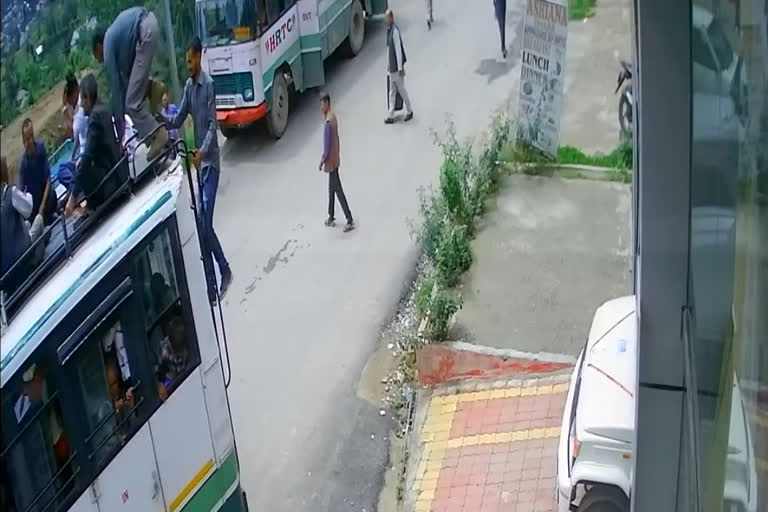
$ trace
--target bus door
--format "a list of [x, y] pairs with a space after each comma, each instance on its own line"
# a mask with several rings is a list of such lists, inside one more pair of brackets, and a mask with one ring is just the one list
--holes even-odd
[[323, 38], [319, 28], [319, 17], [318, 0], [298, 0], [300, 37], [304, 87], [309, 88], [321, 86], [325, 83], [324, 64]]

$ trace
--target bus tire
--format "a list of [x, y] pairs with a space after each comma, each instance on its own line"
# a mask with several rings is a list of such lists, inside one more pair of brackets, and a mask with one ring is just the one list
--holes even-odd
[[284, 75], [282, 71], [278, 69], [275, 74], [271, 90], [272, 98], [270, 110], [266, 118], [266, 128], [271, 137], [278, 139], [282, 137], [287, 127], [288, 117], [290, 106], [290, 96], [288, 86]]
[[228, 126], [224, 126], [220, 125], [219, 127], [221, 132], [224, 137], [228, 139], [233, 137], [238, 134], [238, 130], [236, 127]]
[[351, 58], [359, 54], [363, 47], [365, 32], [365, 14], [361, 2], [356, 0], [351, 3], [350, 24], [349, 34], [343, 44], [345, 54]]
[[578, 507], [579, 512], [630, 512], [630, 504], [629, 500], [622, 490], [615, 486], [603, 485], [595, 485], [589, 490], [581, 501]]

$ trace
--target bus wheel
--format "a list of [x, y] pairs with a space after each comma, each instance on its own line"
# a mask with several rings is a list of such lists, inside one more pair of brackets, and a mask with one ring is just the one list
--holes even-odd
[[238, 134], [236, 133], [238, 132], [237, 128], [229, 126], [224, 126], [220, 125], [219, 127], [221, 131], [225, 138], [231, 138]]
[[271, 107], [266, 119], [266, 126], [269, 133], [273, 138], [278, 139], [283, 135], [286, 129], [288, 120], [290, 98], [288, 86], [283, 71], [277, 70], [274, 77], [271, 90], [272, 96]]
[[362, 49], [364, 41], [365, 29], [365, 18], [363, 9], [360, 1], [354, 0], [351, 6], [351, 11], [349, 35], [344, 42], [344, 49], [346, 54], [350, 57], [356, 56]]

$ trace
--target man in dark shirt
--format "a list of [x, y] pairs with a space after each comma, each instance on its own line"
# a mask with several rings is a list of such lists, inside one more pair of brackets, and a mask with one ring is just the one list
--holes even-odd
[[80, 83], [81, 98], [80, 103], [88, 119], [86, 142], [76, 169], [73, 187], [65, 208], [65, 215], [70, 216], [82, 199], [87, 198], [87, 208], [93, 210], [110, 197], [129, 177], [127, 159], [123, 159], [120, 167], [104, 184], [100, 184], [122, 157], [121, 148], [117, 140], [112, 120], [112, 114], [106, 106], [98, 101], [98, 91], [95, 77], [90, 73]]
[[[20, 205], [16, 204], [14, 187], [9, 184], [9, 175], [5, 157], [0, 160], [0, 222], [2, 226], [0, 230], [0, 274], [4, 275], [17, 261], [30, 246], [31, 242], [29, 232], [25, 224], [23, 216], [27, 214]], [[2, 290], [7, 293], [12, 294], [24, 277], [26, 269], [18, 268], [10, 275], [4, 277]], [[27, 202], [26, 207], [32, 206]]]
[[[193, 120], [195, 148], [192, 152], [194, 165], [200, 174], [201, 189], [198, 196], [202, 224], [201, 229], [204, 243], [203, 262], [208, 286], [209, 298], [212, 304], [225, 295], [232, 281], [232, 272], [213, 226], [213, 216], [220, 171], [220, 164], [216, 117], [214, 84], [212, 78], [203, 70], [201, 65], [202, 47], [201, 41], [196, 36], [189, 45], [187, 51], [187, 65], [190, 76], [186, 82], [180, 107], [178, 113], [167, 118], [158, 115], [172, 129], [178, 129], [190, 114]], [[216, 260], [221, 278], [221, 286], [217, 289], [213, 259]]]
[[51, 175], [48, 157], [44, 144], [40, 141], [35, 139], [32, 120], [28, 118], [23, 121], [22, 128], [22, 136], [25, 149], [19, 165], [19, 187], [22, 192], [31, 193], [33, 200], [33, 209], [29, 221], [33, 223], [38, 215], [42, 217], [43, 224], [47, 226], [52, 222], [56, 206], [55, 194], [51, 186]]

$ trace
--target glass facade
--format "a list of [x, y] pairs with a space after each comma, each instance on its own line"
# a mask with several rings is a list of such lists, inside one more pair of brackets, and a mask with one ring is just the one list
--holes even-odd
[[686, 486], [697, 481], [700, 510], [747, 511], [768, 510], [768, 341], [768, 205], [765, 182], [768, 147], [768, 79], [768, 48], [766, 44], [766, 6], [764, 2], [696, 1], [691, 7], [692, 113], [688, 303], [689, 320], [683, 323], [691, 360], [692, 414], [685, 420], [692, 422], [695, 446], [694, 479], [682, 483]]
[[[637, 53], [640, 85], [637, 155], [637, 291], [640, 314], [640, 351], [634, 510], [753, 512], [768, 510], [768, 0], [696, 0], [674, 4], [635, 1]], [[655, 59], [665, 54], [675, 65], [649, 71]], [[670, 83], [671, 97], [663, 97], [654, 80]], [[663, 126], [662, 109], [671, 126]], [[660, 28], [673, 30], [659, 37]], [[669, 159], [679, 164], [663, 167]]]

